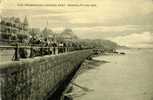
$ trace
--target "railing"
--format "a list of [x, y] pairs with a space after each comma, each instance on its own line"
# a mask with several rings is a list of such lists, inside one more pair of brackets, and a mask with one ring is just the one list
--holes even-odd
[[[54, 55], [56, 54], [70, 52], [75, 50], [90, 49], [88, 48], [75, 47], [59, 46], [53, 46], [47, 45], [49, 46], [44, 46], [44, 44], [33, 44], [17, 43], [12, 43], [9, 45], [4, 44], [6, 45], [0, 45], [0, 49], [9, 49], [14, 50], [14, 54], [12, 58], [14, 59], [11, 59], [17, 61], [21, 59], [19, 58], [30, 58], [38, 56], [49, 55]], [[22, 52], [22, 54], [27, 53], [27, 49], [28, 51], [29, 49], [30, 53], [29, 55], [31, 56], [26, 57], [22, 57], [21, 54]]]

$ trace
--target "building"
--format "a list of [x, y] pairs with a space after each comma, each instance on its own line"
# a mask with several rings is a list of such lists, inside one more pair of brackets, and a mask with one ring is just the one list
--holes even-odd
[[16, 34], [21, 33], [26, 33], [28, 30], [28, 22], [27, 17], [25, 17], [23, 22], [21, 22], [20, 18], [14, 17], [1, 17], [0, 24], [0, 31], [1, 39], [6, 39], [13, 40], [10, 38], [15, 37], [16, 37]]
[[0, 26], [1, 27], [0, 30], [1, 33], [16, 33], [22, 31], [27, 31], [28, 29], [28, 21], [26, 17], [25, 18], [23, 22], [20, 21], [20, 18], [12, 17], [1, 17]]
[[25, 18], [22, 24], [23, 24], [23, 30], [28, 31], [28, 25], [29, 25], [27, 17], [25, 15]]

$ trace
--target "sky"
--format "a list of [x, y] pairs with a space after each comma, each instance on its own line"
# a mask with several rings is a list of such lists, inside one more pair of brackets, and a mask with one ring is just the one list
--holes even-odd
[[[121, 45], [132, 47], [153, 48], [153, 0], [31, 0], [1, 0], [0, 8], [0, 12], [1, 16], [13, 16], [20, 17], [22, 20], [26, 15], [29, 21], [30, 27], [35, 27], [43, 29], [47, 24], [45, 23], [49, 23], [47, 27], [51, 29], [56, 32], [60, 32], [66, 28], [71, 28], [77, 36], [81, 38], [98, 39], [108, 39], [113, 41]], [[66, 6], [69, 4], [82, 4], [83, 6], [71, 7], [73, 6]], [[52, 5], [65, 4], [65, 6], [45, 6], [46, 4], [48, 5]], [[25, 6], [25, 4], [37, 4], [37, 6]], [[85, 4], [91, 5], [93, 6], [85, 6]]]

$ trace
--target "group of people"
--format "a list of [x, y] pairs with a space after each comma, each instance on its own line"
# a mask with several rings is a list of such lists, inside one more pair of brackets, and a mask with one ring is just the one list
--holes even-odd
[[50, 40], [46, 39], [48, 38], [41, 39], [34, 37], [33, 38], [22, 40], [22, 42], [20, 43], [22, 46], [26, 44], [29, 46], [30, 44], [31, 48], [29, 49], [30, 48], [26, 48], [18, 46], [18, 52], [19, 58], [26, 58], [40, 56], [52, 54], [61, 53], [66, 52], [65, 46], [66, 47], [67, 47], [66, 43], [62, 42], [54, 42]]
[[18, 46], [17, 53], [14, 54], [19, 56], [19, 58], [26, 58], [39, 56], [48, 55], [62, 53], [75, 50], [79, 50], [82, 49], [82, 45], [79, 43], [72, 41], [73, 40], [69, 41], [63, 40], [64, 41], [60, 40], [56, 40], [56, 41], [53, 39], [44, 38], [34, 37], [29, 37], [31, 38], [27, 38], [19, 41], [21, 42], [17, 43], [19, 44]]

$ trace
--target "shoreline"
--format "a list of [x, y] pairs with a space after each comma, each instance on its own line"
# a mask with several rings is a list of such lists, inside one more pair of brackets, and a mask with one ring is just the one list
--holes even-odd
[[[109, 61], [101, 60], [103, 61], [99, 60], [92, 59], [88, 60], [85, 60], [80, 67], [80, 68], [74, 77], [71, 82], [67, 87], [65, 91], [64, 90], [63, 94], [65, 97], [66, 98], [61, 100], [73, 100], [73, 98], [75, 98], [79, 97], [86, 94], [84, 93], [87, 92], [93, 91], [94, 90], [87, 88], [89, 87], [80, 86], [79, 84], [75, 83], [76, 78], [78, 78], [81, 74], [85, 73], [90, 70], [92, 70], [98, 67], [99, 67], [99, 65], [107, 63], [109, 63]], [[77, 92], [79, 93], [75, 93], [74, 88], [79, 88], [83, 91], [85, 91], [83, 93], [79, 92], [81, 93]]]
[[97, 67], [102, 64], [109, 63], [109, 61], [104, 61], [106, 60], [101, 61], [99, 60], [92, 59], [90, 60], [85, 60], [82, 64], [77, 74], [78, 74], [78, 76], [83, 73], [84, 73], [89, 70], [95, 69]]

